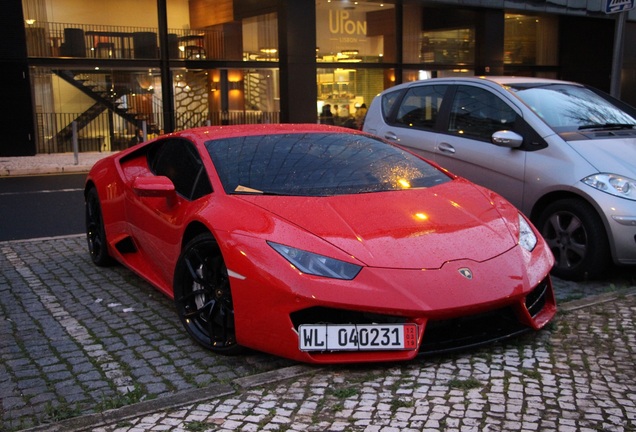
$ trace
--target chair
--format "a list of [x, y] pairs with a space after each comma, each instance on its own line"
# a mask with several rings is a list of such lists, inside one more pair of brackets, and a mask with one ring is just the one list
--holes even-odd
[[178, 59], [180, 56], [178, 37], [178, 35], [177, 34], [171, 33], [172, 34], [168, 34], [168, 54], [170, 59]]
[[64, 41], [60, 47], [60, 55], [66, 57], [86, 57], [86, 43], [83, 30], [78, 28], [64, 28]]
[[111, 42], [98, 42], [95, 47], [94, 56], [101, 58], [111, 58], [115, 57], [115, 44]]
[[138, 58], [149, 59], [158, 57], [158, 52], [157, 37], [156, 33], [152, 32], [135, 32], [133, 35], [133, 44], [134, 58]]

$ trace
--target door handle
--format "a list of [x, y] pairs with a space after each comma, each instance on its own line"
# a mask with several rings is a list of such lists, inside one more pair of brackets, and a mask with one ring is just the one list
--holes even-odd
[[396, 134], [392, 132], [389, 132], [385, 133], [384, 137], [389, 140], [398, 141], [398, 138]]
[[439, 151], [444, 153], [455, 154], [455, 150], [454, 148], [451, 144], [447, 143], [441, 143], [438, 145], [438, 149]]

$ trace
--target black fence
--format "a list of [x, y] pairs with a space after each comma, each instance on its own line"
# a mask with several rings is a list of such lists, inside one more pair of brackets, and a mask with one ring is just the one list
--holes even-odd
[[[86, 124], [77, 121], [83, 113], [37, 113], [37, 153], [42, 154], [74, 152], [74, 136], [77, 137], [78, 152], [100, 152], [121, 150], [127, 148], [134, 142], [135, 134], [138, 129], [145, 130], [147, 138], [152, 138], [162, 133], [163, 115], [155, 112], [147, 121], [140, 121], [135, 124], [108, 111]], [[280, 112], [242, 111], [232, 111], [223, 113], [216, 112], [184, 113], [176, 115], [176, 130], [182, 130], [190, 128], [211, 125], [228, 125], [278, 123], [280, 119]], [[149, 124], [156, 125], [150, 128]]]
[[[160, 53], [157, 28], [148, 27], [113, 26], [99, 25], [88, 25], [73, 23], [60, 23], [45, 22], [25, 26], [28, 57], [67, 57], [113, 59], [150, 59], [159, 58]], [[168, 51], [171, 59], [203, 60], [207, 58], [227, 59], [224, 35], [221, 31], [205, 29], [169, 29], [168, 38]], [[241, 60], [239, 52], [237, 60]], [[237, 54], [231, 53], [235, 58]]]

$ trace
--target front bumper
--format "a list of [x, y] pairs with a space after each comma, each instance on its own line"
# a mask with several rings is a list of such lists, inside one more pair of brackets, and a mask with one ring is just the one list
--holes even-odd
[[[345, 281], [302, 274], [288, 265], [280, 266], [281, 256], [269, 254], [274, 258], [265, 262], [250, 260], [258, 252], [242, 248], [244, 253], [226, 257], [229, 268], [243, 277], [231, 279], [234, 304], [237, 340], [243, 346], [308, 363], [339, 363], [391, 361], [413, 359], [418, 353], [449, 351], [502, 339], [526, 331], [540, 329], [554, 317], [556, 308], [552, 284], [549, 274], [554, 261], [545, 244], [541, 242], [531, 254], [517, 246], [484, 262], [464, 260], [446, 262], [440, 269], [397, 269], [364, 267], [355, 280]], [[418, 327], [418, 350], [388, 351], [308, 352], [300, 351], [298, 329], [300, 324], [395, 323], [414, 322]], [[496, 325], [471, 335], [462, 331], [493, 319]], [[473, 277], [467, 277], [462, 271], [468, 267]], [[446, 334], [452, 327], [457, 336]]]
[[589, 198], [595, 205], [596, 209], [601, 215], [607, 229], [612, 258], [615, 264], [626, 265], [632, 265], [636, 264], [636, 201], [627, 200], [600, 191], [594, 190]]
[[290, 315], [296, 332], [300, 325], [329, 322], [335, 324], [388, 324], [414, 322], [418, 324], [419, 334], [418, 350], [409, 351], [394, 351], [372, 352], [366, 351], [350, 352], [317, 352], [303, 353], [316, 363], [336, 363], [405, 360], [409, 360], [419, 355], [431, 355], [468, 349], [508, 339], [533, 330], [539, 330], [553, 318], [556, 312], [556, 302], [550, 277], [546, 276], [531, 292], [499, 307], [474, 313], [470, 313], [448, 318], [428, 319], [424, 317], [405, 317], [365, 313], [357, 311], [317, 307], [300, 310]]

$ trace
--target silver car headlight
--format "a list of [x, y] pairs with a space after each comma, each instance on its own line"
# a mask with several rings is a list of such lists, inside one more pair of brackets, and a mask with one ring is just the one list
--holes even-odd
[[537, 243], [537, 239], [532, 228], [526, 220], [521, 214], [518, 214], [519, 224], [519, 237], [518, 242], [520, 246], [527, 250], [531, 252], [535, 247]]
[[607, 193], [616, 196], [632, 200], [636, 200], [636, 180], [615, 174], [607, 173], [602, 173], [586, 177], [581, 181], [584, 183], [599, 190]]
[[351, 280], [356, 277], [363, 267], [325, 256], [309, 252], [273, 242], [268, 242], [269, 245], [300, 271], [304, 273], [319, 276], [338, 279]]

